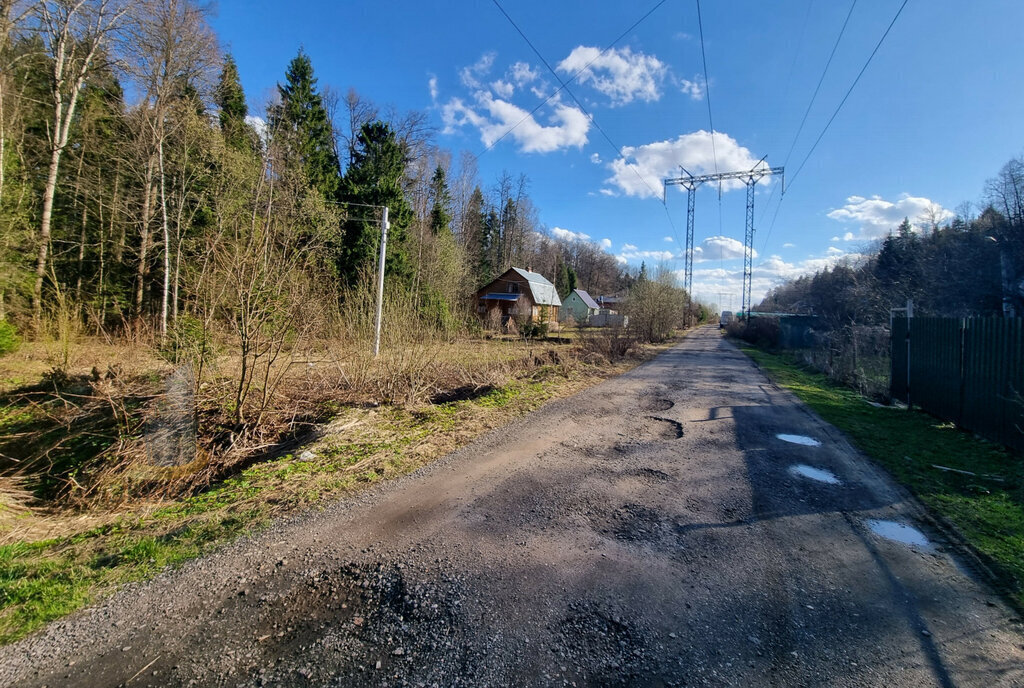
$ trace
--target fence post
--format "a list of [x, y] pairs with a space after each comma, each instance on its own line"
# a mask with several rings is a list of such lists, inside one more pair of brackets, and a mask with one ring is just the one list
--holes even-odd
[[912, 410], [911, 385], [911, 320], [913, 316], [913, 303], [912, 299], [907, 299], [906, 306], [907, 329], [906, 334], [907, 364], [907, 381], [906, 385], [907, 405], [907, 411]]
[[959, 321], [960, 349], [960, 353], [958, 365], [959, 369], [959, 378], [960, 384], [956, 423], [957, 427], [962, 427], [963, 422], [966, 392], [966, 365], [967, 357], [966, 346], [967, 340], [966, 335], [968, 319], [962, 318]]

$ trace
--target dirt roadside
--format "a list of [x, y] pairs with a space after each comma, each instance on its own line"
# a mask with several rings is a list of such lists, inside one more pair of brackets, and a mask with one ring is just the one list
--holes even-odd
[[[708, 327], [646, 365], [522, 418], [411, 476], [269, 530], [144, 584], [128, 587], [104, 602], [0, 651], [0, 685], [33, 686], [666, 685], [828, 685], [833, 686], [1024, 685], [1024, 643], [1019, 620], [960, 567], [939, 536], [920, 524], [918, 506], [789, 394], [772, 386], [744, 356]], [[910, 547], [872, 533], [872, 518], [914, 526], [930, 540]], [[813, 438], [820, 446], [783, 441], [779, 434]]]

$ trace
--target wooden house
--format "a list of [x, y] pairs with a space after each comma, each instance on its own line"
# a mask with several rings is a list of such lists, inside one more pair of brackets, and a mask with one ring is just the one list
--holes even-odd
[[540, 322], [557, 323], [561, 302], [553, 284], [540, 274], [519, 268], [513, 267], [494, 280], [478, 290], [476, 296], [478, 316], [487, 324], [507, 326], [510, 320], [520, 323], [529, 322]]

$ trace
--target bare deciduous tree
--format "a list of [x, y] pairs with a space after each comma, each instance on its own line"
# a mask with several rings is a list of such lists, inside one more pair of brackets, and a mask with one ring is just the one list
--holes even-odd
[[36, 277], [32, 295], [33, 319], [37, 330], [41, 323], [42, 303], [42, 287], [45, 276], [50, 239], [53, 208], [61, 159], [68, 142], [79, 96], [89, 74], [96, 68], [103, 49], [120, 25], [129, 6], [117, 0], [41, 0], [34, 6], [34, 13], [45, 48], [52, 65], [51, 83], [52, 115], [49, 125], [48, 138], [50, 157], [46, 182], [44, 187], [36, 264]]

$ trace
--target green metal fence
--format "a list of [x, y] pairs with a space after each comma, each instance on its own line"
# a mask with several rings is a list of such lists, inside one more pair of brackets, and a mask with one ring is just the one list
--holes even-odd
[[973, 319], [930, 318], [894, 319], [891, 334], [891, 395], [978, 434], [1019, 450], [1024, 450], [1024, 319], [995, 318]]

